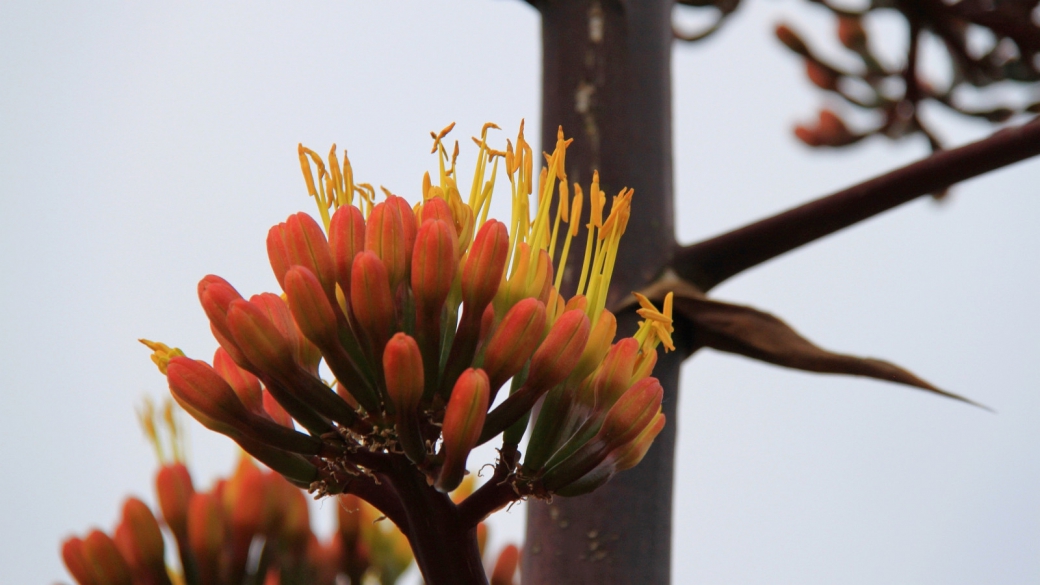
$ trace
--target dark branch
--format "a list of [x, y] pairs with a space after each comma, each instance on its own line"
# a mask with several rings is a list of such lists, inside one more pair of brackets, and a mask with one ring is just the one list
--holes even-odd
[[675, 254], [672, 267], [676, 273], [705, 292], [727, 279], [754, 266], [923, 195], [939, 191], [956, 183], [1040, 154], [1040, 119], [1035, 119], [1024, 125], [999, 131], [985, 139], [954, 149], [937, 153], [927, 158], [857, 185], [708, 240], [682, 248]]

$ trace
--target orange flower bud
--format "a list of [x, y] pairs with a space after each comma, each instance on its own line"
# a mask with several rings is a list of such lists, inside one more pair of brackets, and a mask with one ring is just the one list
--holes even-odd
[[229, 384], [244, 406], [252, 413], [264, 415], [261, 384], [257, 377], [238, 366], [224, 348], [218, 348], [214, 354], [213, 363], [214, 368], [225, 381]]
[[656, 378], [646, 378], [628, 389], [609, 410], [603, 424], [594, 440], [609, 445], [612, 449], [629, 442], [645, 428], [660, 411], [660, 407], [663, 396], [663, 389]]
[[77, 537], [71, 537], [63, 542], [61, 552], [64, 564], [69, 572], [79, 585], [103, 585], [95, 577], [92, 568], [84, 555], [83, 544], [83, 540]]
[[519, 564], [520, 556], [520, 550], [514, 545], [510, 544], [500, 552], [490, 579], [490, 585], [513, 585], [515, 581], [514, 577]]
[[106, 533], [93, 529], [83, 541], [82, 551], [84, 559], [91, 568], [95, 579], [97, 583], [107, 585], [132, 585], [133, 582], [129, 566], [118, 550], [113, 540]]
[[189, 502], [188, 511], [188, 543], [196, 561], [200, 579], [204, 585], [216, 585], [221, 582], [221, 555], [227, 535], [227, 529], [219, 500], [216, 495], [205, 493], [195, 493]]
[[[616, 334], [617, 323], [616, 318], [609, 310], [604, 309], [592, 327], [587, 344], [581, 356], [570, 377], [571, 382], [580, 382], [599, 367], [610, 348]], [[580, 309], [583, 313], [585, 309], [583, 305]], [[567, 310], [572, 309], [569, 302]]]
[[394, 412], [398, 438], [404, 452], [413, 462], [420, 463], [426, 458], [426, 449], [420, 427], [419, 408], [424, 389], [423, 358], [418, 345], [414, 339], [403, 333], [397, 333], [386, 345], [382, 359], [387, 392]]
[[173, 463], [161, 467], [156, 475], [155, 484], [158, 502], [164, 521], [176, 538], [179, 544], [187, 541], [187, 525], [188, 503], [191, 497], [195, 492], [190, 474], [186, 467], [180, 463]]
[[422, 358], [418, 345], [413, 338], [403, 333], [397, 333], [386, 345], [382, 359], [388, 395], [396, 411], [401, 412], [415, 411], [418, 407], [422, 396], [424, 384]]
[[339, 343], [336, 316], [332, 305], [324, 293], [321, 283], [314, 273], [302, 266], [294, 266], [285, 274], [283, 287], [293, 319], [304, 336], [320, 348], [331, 346]]
[[334, 263], [337, 282], [346, 294], [350, 292], [351, 267], [355, 256], [364, 250], [364, 246], [366, 229], [364, 217], [357, 207], [351, 205], [340, 207], [332, 217], [329, 230], [329, 243]]
[[466, 471], [466, 463], [469, 453], [476, 444], [484, 424], [488, 406], [489, 394], [489, 380], [484, 370], [469, 368], [461, 374], [453, 389], [445, 411], [442, 429], [443, 438], [442, 451], [444, 455], [444, 461], [435, 485], [436, 489], [445, 493], [452, 491], [461, 483]]
[[583, 353], [590, 334], [590, 322], [584, 312], [572, 310], [564, 313], [553, 325], [547, 336], [533, 356], [525, 385], [547, 390], [562, 381], [570, 375]]
[[377, 360], [390, 337], [394, 324], [394, 307], [387, 267], [374, 252], [366, 250], [355, 258], [352, 268], [351, 289], [351, 308], [360, 327], [368, 338], [371, 353]]
[[286, 428], [268, 419], [247, 411], [232, 389], [217, 372], [204, 362], [183, 358], [175, 358], [169, 363], [167, 376], [171, 392], [181, 405], [207, 427], [237, 439], [241, 436], [249, 437], [256, 441], [269, 444], [280, 449], [298, 453], [315, 454], [320, 450], [320, 440]]
[[511, 395], [501, 404], [489, 413], [478, 444], [482, 444], [504, 430], [530, 412], [537, 400], [553, 387], [568, 377], [581, 356], [588, 338], [590, 329], [589, 320], [582, 311], [573, 310], [566, 312], [558, 319], [531, 359], [527, 378], [521, 388]]
[[295, 266], [286, 273], [285, 280], [285, 288], [288, 299], [288, 304], [295, 322], [306, 337], [317, 345], [340, 384], [345, 385], [355, 402], [359, 401], [370, 413], [379, 409], [379, 402], [374, 392], [362, 376], [355, 364], [340, 342], [337, 318], [333, 308], [323, 291], [317, 278], [305, 267]]
[[658, 413], [647, 427], [632, 441], [615, 449], [597, 466], [580, 478], [571, 483], [556, 490], [556, 494], [567, 497], [571, 497], [588, 493], [603, 485], [616, 473], [633, 467], [643, 458], [656, 437], [665, 425], [666, 419], [664, 413]]
[[545, 306], [535, 298], [527, 298], [514, 305], [505, 316], [490, 340], [484, 355], [483, 368], [488, 374], [493, 401], [494, 395], [505, 382], [520, 371], [542, 341], [546, 318]]
[[[548, 469], [542, 477], [543, 486], [550, 491], [557, 491], [588, 476], [602, 464], [612, 453], [632, 442], [648, 427], [652, 425], [660, 414], [660, 406], [664, 391], [656, 379], [648, 378], [629, 389], [608, 412], [601, 427], [594, 437], [573, 451], [564, 446], [547, 464]], [[600, 472], [587, 478], [585, 483], [599, 485], [608, 479], [613, 470], [600, 468]], [[617, 454], [628, 454], [625, 449]]]
[[411, 273], [411, 285], [415, 298], [417, 318], [420, 314], [427, 319], [435, 317], [439, 321], [441, 309], [451, 289], [457, 267], [455, 256], [457, 244], [454, 228], [449, 224], [441, 220], [426, 220], [419, 230], [415, 242]]
[[455, 220], [449, 205], [445, 200], [439, 197], [434, 197], [424, 202], [420, 208], [419, 217], [419, 221], [420, 225], [432, 220], [440, 220], [452, 227], [453, 231], [457, 234], [455, 230]]
[[592, 387], [595, 394], [595, 402], [596, 408], [605, 412], [615, 404], [619, 398], [631, 385], [631, 380], [636, 361], [639, 356], [639, 342], [633, 338], [624, 338], [611, 347], [594, 377]]
[[128, 498], [124, 504], [122, 512], [122, 519], [115, 532], [115, 544], [135, 575], [145, 579], [138, 578], [138, 582], [162, 582], [148, 577], [160, 573], [165, 574], [164, 545], [162, 534], [159, 525], [148, 506], [137, 498]]
[[373, 207], [369, 215], [365, 233], [365, 251], [373, 252], [386, 266], [391, 290], [395, 290], [398, 284], [408, 276], [416, 233], [415, 218], [410, 206], [401, 197], [389, 196], [386, 201]]
[[284, 288], [283, 282], [285, 274], [294, 263], [292, 260], [287, 243], [286, 224], [283, 222], [274, 226], [269, 230], [266, 242], [269, 261], [275, 276], [280, 286]]
[[208, 318], [215, 337], [220, 344], [240, 367], [255, 372], [255, 367], [245, 357], [234, 341], [227, 324], [227, 315], [231, 302], [242, 299], [241, 295], [223, 278], [213, 275], [207, 275], [198, 283], [198, 295], [202, 306]]
[[311, 216], [302, 212], [290, 216], [287, 220], [285, 229], [286, 243], [292, 264], [305, 267], [313, 273], [321, 283], [323, 289], [331, 302], [335, 302], [335, 292], [336, 276], [334, 264], [329, 245], [321, 228]]
[[505, 270], [505, 265], [509, 250], [509, 236], [505, 225], [495, 220], [487, 220], [477, 234], [469, 252], [461, 277], [462, 298], [467, 307], [472, 307], [479, 316], [495, 296]]
[[268, 374], [285, 377], [294, 374], [296, 362], [292, 345], [258, 304], [241, 300], [235, 300], [230, 303], [227, 313], [227, 325], [232, 339], [242, 352], [245, 357], [261, 371]]
[[296, 363], [316, 377], [318, 375], [317, 369], [322, 356], [317, 348], [302, 334], [293, 318], [291, 311], [281, 296], [271, 293], [263, 293], [250, 297], [250, 302], [260, 308], [282, 336], [290, 345]]

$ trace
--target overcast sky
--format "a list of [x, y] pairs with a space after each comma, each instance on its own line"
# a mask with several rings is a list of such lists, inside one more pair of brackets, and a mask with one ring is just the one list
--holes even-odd
[[[536, 13], [519, 0], [476, 0], [456, 3], [386, 2], [73, 3], [9, 1], [0, 6], [0, 408], [0, 583], [45, 583], [67, 579], [57, 549], [64, 536], [98, 526], [111, 530], [127, 493], [154, 503], [151, 482], [156, 463], [136, 424], [132, 409], [144, 395], [163, 396], [166, 386], [136, 338], [158, 339], [207, 359], [215, 347], [194, 291], [198, 279], [211, 272], [226, 277], [245, 293], [276, 289], [263, 246], [267, 228], [297, 210], [311, 211], [294, 153], [298, 141], [325, 152], [332, 142], [349, 149], [357, 177], [416, 200], [423, 171], [433, 168], [428, 133], [454, 121], [463, 140], [493, 120], [513, 134], [520, 119], [539, 128], [539, 25]], [[998, 415], [886, 383], [798, 373], [704, 350], [683, 372], [679, 427], [673, 568], [676, 583], [1037, 583], [1040, 575], [1040, 314], [1037, 302], [1040, 196], [1040, 161], [1032, 161], [963, 184], [943, 206], [921, 200], [759, 267], [714, 290], [713, 297], [766, 308], [826, 348], [894, 360], [936, 384], [996, 408]], [[925, 156], [924, 141], [872, 141], [840, 153], [811, 152], [792, 139], [791, 124], [812, 117], [822, 99], [804, 80], [799, 63], [770, 36], [782, 14], [830, 39], [829, 20], [803, 3], [750, 1], [717, 37], [696, 46], [677, 46], [673, 63], [677, 234], [689, 243]], [[232, 468], [233, 444], [192, 423], [190, 465], [202, 487]], [[952, 145], [984, 136], [990, 129], [928, 109]], [[523, 509], [493, 519], [493, 546], [522, 537]], [[317, 505], [314, 518], [327, 532], [333, 510]]]

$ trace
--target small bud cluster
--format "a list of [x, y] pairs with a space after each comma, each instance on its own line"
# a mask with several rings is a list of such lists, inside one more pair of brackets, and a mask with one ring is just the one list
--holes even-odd
[[[349, 583], [377, 582], [387, 585], [394, 584], [414, 560], [406, 537], [390, 522], [379, 522], [382, 513], [354, 495], [338, 495], [335, 507], [336, 529], [329, 539], [319, 540], [312, 530], [306, 496], [277, 473], [261, 470], [249, 456], [243, 456], [231, 476], [217, 479], [210, 491], [197, 491], [189, 470], [179, 458], [173, 414], [167, 407], [164, 413], [175, 450], [172, 461], [160, 445], [154, 413], [148, 404], [140, 419], [162, 462], [154, 480], [158, 505], [157, 514], [138, 498], [126, 498], [119, 522], [110, 534], [95, 528], [83, 537], [69, 537], [62, 545], [61, 553], [68, 571], [79, 585], [227, 585], [245, 583], [334, 585], [346, 577]], [[516, 581], [518, 549], [509, 544], [500, 553], [490, 582], [511, 585]], [[176, 567], [168, 567], [164, 531], [175, 549]], [[472, 492], [472, 480], [451, 495], [460, 500]], [[488, 533], [481, 523], [477, 540], [482, 554]]]
[[[173, 397], [202, 424], [235, 440], [243, 449], [297, 485], [321, 494], [358, 493], [400, 523], [408, 514], [393, 516], [391, 508], [410, 505], [400, 493], [414, 488], [399, 485], [417, 472], [436, 492], [449, 493], [463, 482], [471, 449], [502, 434], [501, 485], [509, 486], [509, 497], [575, 495], [589, 491], [640, 460], [663, 425], [661, 385], [651, 375], [659, 342], [671, 349], [670, 301], [663, 314], [642, 298], [644, 320], [637, 336], [614, 343], [615, 317], [604, 307], [618, 246], [630, 214], [632, 190], [622, 189], [608, 209], [596, 175], [590, 185], [585, 256], [577, 290], [567, 299], [560, 291], [562, 274], [553, 267], [564, 265], [582, 216], [583, 190], [574, 183], [572, 199], [565, 172], [567, 140], [561, 134], [536, 187], [533, 180], [533, 155], [522, 133], [501, 152], [486, 146], [491, 123], [481, 131], [477, 166], [468, 203], [458, 191], [455, 153], [449, 157], [442, 141], [448, 130], [433, 135], [440, 168], [439, 185], [424, 176], [420, 202], [413, 206], [390, 192], [378, 203], [372, 186], [355, 183], [348, 158], [339, 163], [334, 146], [326, 164], [316, 153], [300, 146], [300, 159], [310, 194], [317, 200], [322, 223], [300, 212], [270, 230], [266, 244], [271, 265], [284, 294], [263, 293], [246, 299], [227, 280], [211, 275], [199, 282], [198, 295], [219, 345], [212, 365], [157, 348]], [[509, 224], [486, 218], [499, 165], [503, 159], [510, 184], [513, 214]], [[533, 427], [527, 458], [520, 465], [518, 447], [538, 401], [545, 403]], [[328, 384], [319, 375], [320, 362], [336, 380]]]

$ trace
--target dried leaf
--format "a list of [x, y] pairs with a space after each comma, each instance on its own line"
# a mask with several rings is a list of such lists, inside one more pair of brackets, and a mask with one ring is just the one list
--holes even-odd
[[911, 386], [989, 410], [989, 408], [958, 395], [940, 389], [899, 366], [880, 360], [835, 353], [822, 349], [803, 337], [787, 324], [775, 316], [750, 307], [731, 304], [690, 296], [677, 296], [675, 298], [675, 312], [688, 319], [694, 328], [693, 335], [696, 345], [738, 354], [777, 365], [806, 371], [864, 376]]

